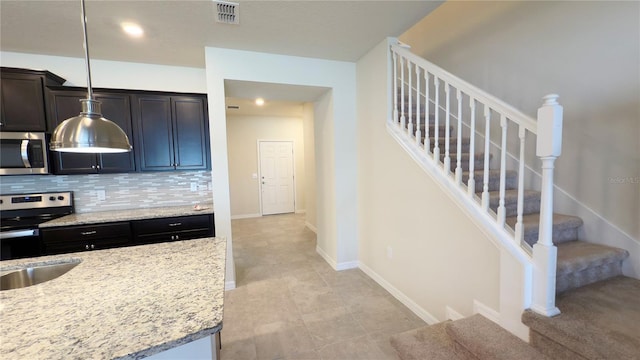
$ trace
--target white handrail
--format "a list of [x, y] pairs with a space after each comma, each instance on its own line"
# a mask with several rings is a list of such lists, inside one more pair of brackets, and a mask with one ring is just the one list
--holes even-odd
[[391, 47], [394, 52], [409, 60], [423, 68], [428, 68], [430, 74], [435, 75], [442, 80], [451, 85], [457, 88], [464, 89], [466, 94], [485, 104], [491, 104], [492, 109], [505, 115], [513, 121], [524, 126], [530, 132], [537, 134], [537, 123], [535, 119], [523, 113], [517, 109], [496, 97], [459, 78], [434, 64], [412, 53], [403, 46], [396, 44], [392, 44]]

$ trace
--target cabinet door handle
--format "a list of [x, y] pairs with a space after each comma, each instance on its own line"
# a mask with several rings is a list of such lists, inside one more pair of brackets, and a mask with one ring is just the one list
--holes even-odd
[[180, 226], [183, 225], [179, 222], [175, 223], [171, 223], [167, 225], [170, 227]]
[[90, 247], [92, 248], [90, 249], [95, 249], [95, 245], [93, 244], [92, 243]]
[[175, 238], [175, 240], [179, 240], [179, 235], [176, 235]]
[[88, 250], [89, 250], [89, 245], [87, 245], [89, 244], [85, 245], [85, 249]]
[[85, 235], [84, 236], [96, 234], [96, 231], [88, 231], [86, 232], [81, 232], [81, 235]]
[[101, 166], [100, 165], [96, 165], [96, 167], [97, 169], [101, 169]]

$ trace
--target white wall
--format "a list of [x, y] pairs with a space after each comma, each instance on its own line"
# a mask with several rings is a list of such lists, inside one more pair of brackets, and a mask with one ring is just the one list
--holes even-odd
[[251, 176], [259, 173], [259, 166], [257, 144], [258, 140], [272, 140], [293, 141], [294, 149], [295, 212], [305, 212], [305, 150], [303, 126], [303, 119], [299, 117], [267, 116], [227, 115], [227, 132], [229, 167], [231, 206], [231, 217], [240, 217], [261, 216], [259, 179]]
[[316, 188], [316, 172], [315, 149], [314, 113], [314, 105], [311, 103], [305, 103], [303, 106], [303, 121], [305, 165], [305, 208], [306, 206], [305, 225], [315, 232], [317, 232], [317, 225]]
[[[224, 79], [322, 87], [332, 89], [315, 104], [315, 136], [318, 250], [336, 268], [354, 265], [357, 258], [356, 150], [354, 140], [356, 119], [355, 98], [355, 64], [351, 63], [209, 47], [205, 49], [209, 111], [211, 124], [214, 195], [216, 206], [216, 229], [229, 238], [228, 250], [232, 248], [231, 241], [229, 186], [229, 172], [227, 152]], [[340, 123], [339, 127], [334, 127], [333, 123]], [[227, 280], [232, 279], [227, 272]]]
[[[592, 209], [606, 220], [593, 219], [585, 227], [585, 239], [596, 241], [604, 235], [600, 230], [608, 221], [629, 236], [618, 243], [637, 247], [640, 235], [640, 120], [640, 3], [607, 1], [585, 2], [540, 2], [534, 1], [500, 2], [453, 1], [445, 3], [400, 37], [401, 41], [410, 45], [415, 53], [489, 92], [533, 116], [541, 103], [541, 97], [549, 93], [558, 93], [564, 109], [563, 153], [556, 163], [556, 184], [570, 196], [584, 204], [585, 210], [560, 203], [564, 211], [571, 211], [585, 217], [590, 217], [588, 209]], [[628, 238], [635, 238], [636, 244], [631, 244]]]
[[[207, 91], [205, 69], [195, 68], [136, 63], [100, 60], [91, 60], [92, 87], [145, 90], [202, 93]], [[42, 70], [47, 70], [67, 80], [64, 86], [74, 86], [87, 87], [85, 59], [77, 58], [7, 52], [0, 52], [0, 66]]]
[[474, 314], [474, 299], [492, 309], [500, 309], [500, 252], [482, 232], [448, 196], [410, 157], [387, 132], [386, 125], [388, 111], [387, 62], [388, 45], [385, 40], [357, 62], [358, 120], [358, 205], [359, 258], [361, 268], [393, 292], [427, 321], [432, 322], [446, 320], [446, 306], [466, 316]]

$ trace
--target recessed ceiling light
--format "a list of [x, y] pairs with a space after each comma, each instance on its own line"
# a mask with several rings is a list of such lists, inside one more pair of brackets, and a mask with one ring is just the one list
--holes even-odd
[[144, 34], [144, 30], [138, 25], [134, 23], [126, 22], [121, 24], [123, 31], [129, 35], [133, 37], [140, 37]]
[[259, 106], [263, 106], [265, 102], [263, 98], [258, 98], [255, 100], [255, 104]]

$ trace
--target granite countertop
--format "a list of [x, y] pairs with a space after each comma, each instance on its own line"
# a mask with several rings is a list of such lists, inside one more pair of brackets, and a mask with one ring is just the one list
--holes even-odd
[[213, 214], [213, 204], [200, 204], [198, 210], [191, 206], [176, 206], [156, 208], [147, 208], [124, 210], [116, 210], [85, 213], [77, 213], [58, 218], [38, 225], [42, 228], [90, 224], [147, 219], [204, 214]]
[[51, 256], [4, 261], [0, 262], [0, 271], [22, 268], [26, 266], [78, 261], [82, 262], [67, 273], [53, 280], [26, 288], [0, 291], [0, 356], [3, 360], [16, 359], [137, 359], [158, 353], [216, 333], [222, 329], [226, 245], [225, 238], [205, 238], [191, 240]]

